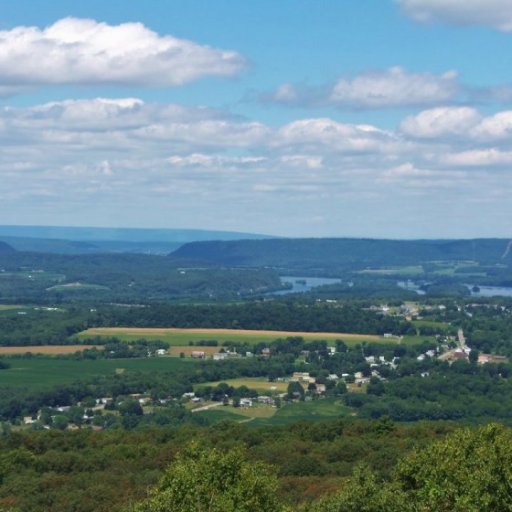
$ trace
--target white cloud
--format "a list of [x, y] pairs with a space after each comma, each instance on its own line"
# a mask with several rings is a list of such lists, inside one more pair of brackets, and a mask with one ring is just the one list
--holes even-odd
[[0, 93], [8, 94], [34, 86], [62, 84], [114, 84], [144, 86], [177, 86], [208, 76], [232, 76], [240, 72], [245, 64], [243, 57], [236, 52], [217, 49], [168, 35], [162, 37], [139, 23], [126, 23], [113, 26], [90, 19], [64, 18], [43, 29], [21, 26], [5, 31], [0, 31]]
[[[29, 222], [30, 213], [41, 222], [55, 223], [57, 217], [88, 220], [95, 223], [117, 214], [120, 223], [132, 223], [189, 225], [192, 218], [196, 227], [214, 227], [225, 220], [231, 227], [262, 231], [265, 225], [278, 234], [282, 224], [284, 233], [300, 233], [302, 223], [315, 216], [324, 216], [332, 229], [351, 229], [353, 215], [361, 215], [370, 227], [375, 224], [370, 218], [378, 212], [378, 222], [395, 222], [424, 210], [424, 214], [443, 201], [449, 207], [456, 195], [465, 206], [482, 195], [490, 195], [498, 189], [510, 189], [509, 179], [512, 162], [512, 136], [506, 136], [512, 113], [502, 112], [485, 118], [474, 109], [430, 109], [404, 121], [409, 130], [386, 130], [373, 125], [342, 123], [329, 118], [301, 119], [276, 127], [231, 116], [225, 112], [201, 107], [146, 103], [136, 98], [98, 99], [51, 102], [31, 107], [0, 107], [0, 213], [6, 222]], [[397, 211], [395, 216], [379, 217], [391, 208]], [[15, 211], [22, 216], [15, 219], [8, 213]], [[507, 208], [504, 195], [500, 204]]]
[[319, 147], [329, 148], [335, 152], [355, 152], [370, 153], [384, 151], [398, 142], [392, 133], [382, 130], [370, 125], [356, 125], [339, 123], [329, 118], [314, 118], [295, 121], [280, 128], [273, 143], [277, 147], [304, 147], [308, 148]]
[[493, 141], [512, 141], [512, 111], [503, 111], [491, 116], [484, 118], [473, 131], [473, 134], [475, 138]]
[[423, 111], [416, 115], [405, 118], [401, 123], [400, 128], [403, 133], [411, 137], [418, 138], [437, 138], [451, 136], [465, 136], [481, 121], [481, 116], [475, 109], [468, 107], [440, 107]]
[[503, 31], [512, 31], [512, 3], [508, 0], [395, 0], [403, 9], [408, 15], [421, 22], [439, 21], [461, 25], [471, 25], [488, 26]]
[[294, 102], [299, 100], [300, 96], [294, 85], [288, 83], [280, 86], [274, 94], [271, 99], [277, 102]]
[[470, 150], [461, 152], [448, 154], [443, 160], [444, 163], [449, 166], [490, 168], [504, 165], [509, 166], [512, 162], [512, 151], [504, 152], [494, 148], [486, 149]]
[[340, 78], [333, 84], [325, 84], [317, 87], [286, 83], [277, 88], [275, 92], [262, 95], [262, 100], [290, 105], [309, 106], [321, 106], [332, 105], [343, 108], [362, 109], [374, 109], [400, 107], [429, 106], [446, 103], [455, 100], [460, 93], [464, 93], [464, 88], [459, 82], [457, 73], [452, 70], [439, 74], [424, 72], [413, 73], [398, 66], [385, 69], [365, 72], [351, 78]]
[[393, 67], [382, 71], [367, 72], [352, 79], [341, 79], [333, 86], [329, 101], [336, 104], [368, 108], [376, 108], [433, 104], [449, 101], [454, 98], [459, 89], [456, 72], [450, 71], [439, 75], [432, 73], [410, 73], [400, 67]]

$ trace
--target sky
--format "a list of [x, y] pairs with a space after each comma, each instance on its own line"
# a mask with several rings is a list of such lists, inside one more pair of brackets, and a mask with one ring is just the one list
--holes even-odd
[[295, 237], [445, 238], [512, 237], [512, 0], [257, 0], [121, 0], [51, 0], [0, 0], [0, 224], [202, 229], [227, 230]]

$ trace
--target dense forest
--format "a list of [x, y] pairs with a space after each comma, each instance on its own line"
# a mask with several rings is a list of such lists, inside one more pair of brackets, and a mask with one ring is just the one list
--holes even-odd
[[0, 253], [0, 298], [4, 301], [24, 302], [37, 301], [51, 302], [74, 301], [115, 302], [136, 302], [188, 297], [205, 298], [231, 298], [261, 293], [280, 288], [281, 283], [276, 273], [266, 269], [239, 269], [212, 267], [199, 267], [176, 263], [166, 257], [137, 254], [101, 254], [79, 255], [15, 252], [8, 251]]

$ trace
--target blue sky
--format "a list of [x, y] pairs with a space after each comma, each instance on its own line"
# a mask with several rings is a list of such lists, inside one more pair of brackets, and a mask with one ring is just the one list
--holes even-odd
[[80, 2], [27, 0], [0, 4], [0, 223], [220, 229], [294, 236], [360, 236], [406, 238], [509, 236], [512, 213], [512, 83], [512, 5], [509, 0], [328, 0], [261, 0], [254, 2], [197, 0]]

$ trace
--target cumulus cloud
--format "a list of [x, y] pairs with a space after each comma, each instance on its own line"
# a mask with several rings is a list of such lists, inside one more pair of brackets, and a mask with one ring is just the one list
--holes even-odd
[[282, 85], [274, 92], [263, 96], [262, 100], [291, 105], [312, 106], [319, 106], [332, 105], [343, 108], [364, 109], [374, 109], [400, 107], [425, 106], [435, 105], [453, 101], [463, 89], [459, 82], [457, 73], [452, 70], [439, 74], [424, 72], [414, 73], [397, 66], [382, 70], [368, 71], [351, 78], [341, 78], [333, 84], [315, 87], [299, 86], [287, 83]]
[[481, 116], [475, 109], [468, 107], [440, 107], [423, 111], [416, 115], [405, 118], [402, 122], [400, 127], [402, 132], [412, 137], [421, 138], [436, 138], [450, 136], [466, 136], [470, 130], [476, 126], [481, 120]]
[[477, 167], [484, 168], [504, 166], [509, 166], [512, 162], [512, 151], [501, 151], [495, 148], [471, 150], [445, 155], [447, 156], [441, 160], [448, 166], [465, 167]]
[[[403, 121], [401, 128], [393, 130], [365, 124], [347, 124], [328, 118], [299, 119], [276, 127], [230, 115], [222, 111], [202, 107], [147, 103], [137, 98], [97, 99], [55, 102], [29, 107], [0, 107], [1, 188], [0, 215], [11, 222], [10, 211], [29, 212], [37, 206], [38, 219], [51, 223], [56, 215], [86, 215], [91, 221], [109, 218], [118, 207], [124, 223], [136, 221], [143, 211], [146, 222], [161, 222], [166, 211], [175, 225], [187, 225], [192, 207], [195, 226], [212, 227], [221, 219], [227, 219], [236, 230], [242, 217], [254, 223], [243, 228], [257, 230], [273, 219], [277, 219], [271, 226], [279, 233], [279, 221], [290, 226], [308, 222], [307, 217], [324, 215], [336, 230], [338, 208], [344, 207], [348, 217], [341, 219], [350, 228], [350, 216], [357, 211], [365, 217], [369, 202], [381, 202], [378, 211], [399, 208], [395, 221], [408, 213], [402, 211], [412, 195], [427, 198], [420, 204], [430, 207], [429, 194], [444, 194], [448, 205], [453, 201], [454, 190], [463, 197], [477, 197], [497, 189], [510, 189], [507, 178], [512, 160], [512, 112], [501, 112], [486, 117], [474, 109], [462, 108], [429, 109]], [[419, 207], [415, 202], [409, 213], [416, 215]]]
[[295, 121], [283, 126], [279, 129], [273, 142], [274, 146], [287, 146], [308, 148], [319, 147], [329, 148], [335, 152], [356, 152], [371, 153], [384, 151], [391, 146], [395, 145], [397, 141], [394, 135], [390, 132], [383, 130], [371, 125], [357, 125], [340, 123], [328, 118], [314, 118]]
[[512, 31], [512, 3], [508, 0], [395, 0], [408, 15], [421, 22], [427, 22], [438, 21], [460, 25], [471, 25], [488, 26], [503, 31]]
[[336, 104], [368, 108], [376, 108], [433, 104], [452, 100], [455, 96], [459, 89], [456, 71], [449, 71], [443, 74], [423, 73], [410, 73], [400, 67], [394, 67], [381, 71], [368, 72], [351, 79], [341, 79], [335, 84], [329, 97], [329, 101]]
[[96, 84], [115, 84], [139, 86], [179, 86], [206, 76], [234, 76], [245, 66], [244, 58], [236, 52], [213, 48], [169, 35], [161, 36], [139, 23], [125, 23], [118, 25], [111, 25], [90, 19], [64, 18], [45, 28], [20, 26], [7, 31], [0, 31], [0, 93], [7, 94], [35, 86], [63, 84], [91, 85]]

